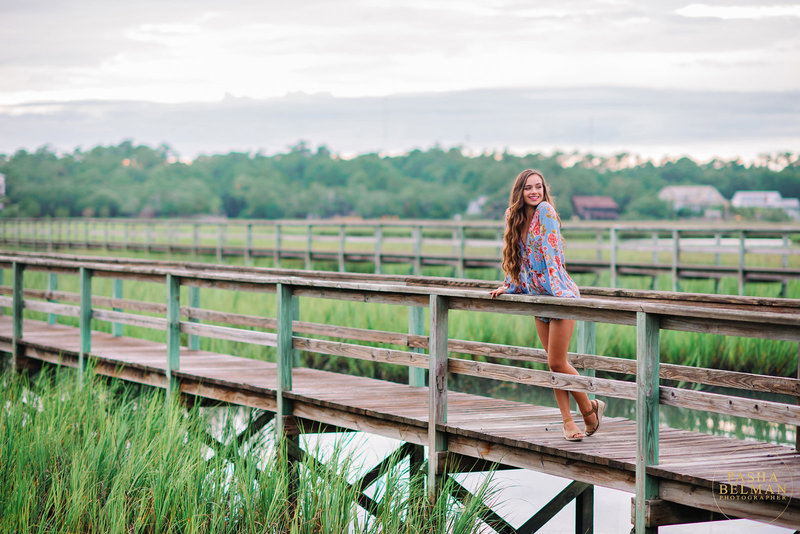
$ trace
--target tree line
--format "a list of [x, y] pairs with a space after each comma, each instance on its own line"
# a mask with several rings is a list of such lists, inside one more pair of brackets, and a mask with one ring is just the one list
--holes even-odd
[[390, 157], [372, 153], [344, 159], [323, 146], [313, 149], [301, 141], [280, 154], [234, 153], [200, 156], [190, 162], [182, 162], [168, 145], [152, 147], [125, 141], [115, 146], [102, 146], [60, 155], [48, 147], [0, 156], [0, 171], [7, 179], [2, 217], [161, 217], [213, 215], [235, 218], [325, 218], [337, 216], [420, 218], [444, 219], [456, 216], [501, 219], [511, 183], [520, 170], [533, 167], [544, 172], [562, 219], [573, 216], [572, 195], [600, 195], [614, 198], [624, 219], [672, 218], [672, 209], [656, 197], [664, 185], [713, 185], [728, 199], [738, 190], [777, 190], [785, 197], [800, 197], [800, 157], [787, 153], [763, 157], [759, 164], [747, 165], [738, 161], [716, 160], [702, 164], [686, 157], [659, 165], [649, 161], [631, 165], [620, 165], [631, 157], [626, 154], [605, 157], [565, 153], [516, 155], [491, 151], [477, 156], [466, 156], [460, 148], [435, 147]]

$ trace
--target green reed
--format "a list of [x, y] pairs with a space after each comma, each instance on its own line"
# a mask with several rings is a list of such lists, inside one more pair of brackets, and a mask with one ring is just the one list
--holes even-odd
[[[423, 486], [403, 462], [386, 470], [376, 484], [375, 497], [379, 504], [375, 516], [366, 515], [354, 505], [356, 489], [347, 479], [359, 465], [339, 442], [325, 449], [306, 446], [312, 455], [326, 456], [325, 463], [288, 464], [284, 446], [274, 446], [270, 431], [260, 433], [246, 447], [239, 447], [230, 435], [236, 425], [224, 423], [215, 440], [215, 453], [208, 447], [209, 411], [184, 407], [176, 402], [167, 403], [161, 390], [106, 380], [89, 373], [83, 390], [76, 385], [75, 370], [45, 368], [34, 378], [8, 371], [0, 375], [0, 521], [0, 532], [37, 533], [107, 532], [162, 533], [294, 532], [299, 533], [477, 532], [484, 500], [494, 495], [489, 476], [474, 498], [462, 506], [447, 497], [447, 487], [435, 504], [430, 506]], [[226, 422], [235, 419], [235, 409], [222, 413]]]

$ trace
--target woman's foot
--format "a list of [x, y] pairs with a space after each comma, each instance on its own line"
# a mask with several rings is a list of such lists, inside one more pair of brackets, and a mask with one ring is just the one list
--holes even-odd
[[585, 425], [585, 434], [587, 437], [592, 435], [599, 429], [603, 416], [604, 411], [606, 406], [604, 402], [596, 399], [591, 401], [592, 409], [589, 413], [582, 413]]
[[564, 421], [563, 425], [564, 437], [567, 441], [578, 441], [582, 440], [584, 436], [578, 427], [572, 419], [568, 420], [569, 421]]

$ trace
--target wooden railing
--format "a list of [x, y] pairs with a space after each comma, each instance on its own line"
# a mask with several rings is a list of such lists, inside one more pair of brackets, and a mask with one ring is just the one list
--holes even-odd
[[[582, 299], [563, 299], [541, 296], [507, 295], [491, 300], [486, 282], [379, 275], [353, 275], [281, 271], [185, 264], [181, 267], [119, 261], [72, 261], [6, 254], [0, 255], [0, 267], [11, 271], [11, 286], [1, 286], [0, 306], [10, 308], [13, 319], [12, 353], [19, 358], [24, 337], [23, 316], [27, 311], [78, 318], [80, 330], [79, 370], [83, 371], [91, 351], [92, 320], [166, 331], [166, 386], [173, 391], [180, 368], [180, 334], [188, 334], [188, 347], [198, 348], [198, 338], [205, 337], [275, 347], [278, 370], [278, 415], [291, 415], [292, 368], [298, 364], [293, 353], [298, 350], [409, 367], [411, 384], [424, 386], [424, 370], [428, 371], [430, 417], [428, 432], [430, 489], [434, 492], [441, 472], [439, 457], [447, 451], [446, 435], [441, 429], [447, 422], [448, 374], [458, 374], [529, 385], [577, 391], [635, 401], [638, 431], [636, 478], [637, 495], [651, 498], [658, 493], [658, 481], [645, 470], [659, 461], [659, 405], [666, 405], [800, 426], [800, 405], [780, 400], [762, 400], [690, 389], [692, 384], [716, 385], [800, 398], [800, 379], [660, 363], [659, 338], [662, 329], [800, 342], [800, 300], [584, 289]], [[448, 338], [449, 310], [575, 319], [579, 322], [577, 353], [570, 353], [571, 362], [591, 375], [575, 376], [519, 366], [475, 360], [468, 356], [546, 363], [546, 353], [541, 349]], [[298, 321], [296, 316], [300, 298], [318, 298], [408, 306], [409, 332], [393, 332]], [[277, 293], [277, 315], [270, 317], [202, 309], [198, 289]], [[594, 354], [595, 322], [636, 326], [636, 360]], [[144, 302], [121, 298], [121, 280], [152, 281], [166, 285], [166, 303]], [[47, 272], [49, 289], [24, 287], [26, 271]], [[76, 293], [56, 290], [55, 275], [78, 276], [80, 291]], [[115, 279], [112, 296], [93, 295], [91, 282], [98, 277]], [[591, 376], [596, 371], [636, 376], [635, 382]], [[636, 511], [637, 525], [644, 525], [644, 498], [638, 498]], [[430, 318], [429, 335], [424, 335], [421, 316], [427, 306]], [[189, 306], [181, 306], [180, 287], [189, 287]], [[661, 386], [661, 379], [687, 382], [689, 387]], [[386, 348], [381, 344], [402, 345], [406, 350]], [[282, 432], [283, 418], [277, 417], [278, 432]], [[121, 336], [121, 329], [115, 326], [111, 331]]]
[[[74, 248], [215, 255], [220, 262], [224, 256], [241, 255], [249, 265], [255, 257], [271, 257], [275, 266], [287, 259], [301, 261], [305, 269], [311, 269], [313, 260], [333, 262], [344, 272], [348, 262], [370, 262], [378, 274], [386, 263], [410, 263], [414, 274], [422, 274], [422, 265], [451, 265], [456, 276], [462, 277], [468, 267], [498, 268], [502, 247], [502, 223], [497, 221], [438, 221], [428, 220], [348, 221], [307, 220], [302, 221], [230, 220], [218, 221], [133, 219], [0, 219], [0, 244], [32, 247], [39, 250]], [[707, 278], [736, 277], [741, 295], [748, 280], [781, 282], [784, 297], [788, 280], [800, 278], [800, 225], [733, 226], [725, 224], [628, 222], [604, 223], [567, 221], [563, 226], [568, 264], [573, 272], [610, 272], [610, 287], [617, 287], [619, 275], [648, 275], [667, 274], [672, 276], [672, 291], [678, 290], [680, 278]]]

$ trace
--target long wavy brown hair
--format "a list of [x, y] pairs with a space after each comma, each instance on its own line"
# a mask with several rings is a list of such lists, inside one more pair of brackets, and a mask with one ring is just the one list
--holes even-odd
[[[509, 206], [506, 212], [506, 228], [504, 238], [503, 256], [502, 267], [505, 273], [510, 276], [513, 283], [520, 284], [519, 278], [521, 262], [519, 243], [524, 238], [527, 231], [526, 224], [527, 219], [526, 212], [526, 206], [523, 196], [525, 183], [532, 174], [542, 178], [543, 192], [542, 202], [549, 202], [555, 210], [555, 205], [549, 194], [549, 188], [543, 175], [540, 171], [533, 169], [526, 169], [517, 176], [511, 189], [509, 200]], [[556, 214], [560, 227], [561, 221], [556, 210]]]

